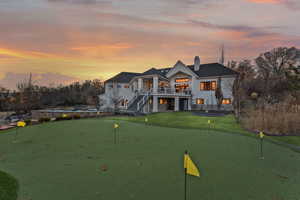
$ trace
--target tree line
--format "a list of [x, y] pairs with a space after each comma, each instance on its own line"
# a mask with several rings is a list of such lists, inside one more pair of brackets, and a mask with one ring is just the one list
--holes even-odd
[[62, 85], [55, 87], [50, 87], [35, 85], [32, 80], [31, 74], [28, 81], [23, 81], [17, 84], [17, 90], [11, 91], [0, 86], [0, 111], [14, 111], [17, 113], [30, 113], [34, 109], [40, 109], [52, 107], [65, 106], [88, 105], [98, 106], [98, 95], [104, 92], [104, 83], [97, 79], [93, 80], [87, 80], [81, 83], [79, 82], [75, 82], [69, 85], [64, 86]]

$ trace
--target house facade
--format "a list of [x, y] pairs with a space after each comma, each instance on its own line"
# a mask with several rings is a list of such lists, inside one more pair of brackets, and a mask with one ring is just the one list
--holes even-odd
[[[196, 55], [193, 65], [186, 65], [179, 60], [172, 68], [162, 68], [160, 69], [152, 68], [142, 73], [122, 72], [115, 76], [105, 81], [105, 93], [100, 95], [101, 109], [118, 109], [126, 111], [148, 113], [157, 112], [176, 111], [199, 110], [232, 110], [233, 95], [232, 94], [232, 87], [235, 79], [238, 73], [218, 63], [200, 64], [200, 58]], [[217, 90], [219, 95], [216, 95]]]

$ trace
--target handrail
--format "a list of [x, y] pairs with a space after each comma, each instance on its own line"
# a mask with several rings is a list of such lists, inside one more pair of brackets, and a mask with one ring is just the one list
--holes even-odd
[[136, 92], [134, 97], [128, 102], [127, 107], [130, 107], [133, 102], [138, 98], [139, 94], [140, 93]]
[[[178, 94], [185, 95], [191, 95], [191, 90], [189, 89], [187, 89], [180, 91], [177, 92], [175, 88], [159, 88], [156, 93], [157, 94], [169, 94], [174, 95]], [[152, 91], [151, 92], [152, 94]]]
[[143, 97], [137, 104], [137, 111], [139, 111], [141, 107], [141, 105], [144, 105], [148, 99], [150, 95], [150, 92], [147, 92]]

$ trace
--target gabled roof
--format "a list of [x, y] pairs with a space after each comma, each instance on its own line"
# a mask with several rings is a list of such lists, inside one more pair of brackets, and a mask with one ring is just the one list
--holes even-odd
[[160, 69], [152, 68], [148, 70], [141, 74], [141, 76], [148, 75], [160, 75], [164, 77], [166, 76], [164, 75], [168, 72], [166, 70], [162, 69]]
[[[217, 63], [210, 63], [208, 64], [204, 64], [200, 65], [200, 69], [197, 71], [194, 70], [194, 65], [189, 65], [185, 67], [187, 67], [196, 74], [200, 77], [212, 77], [219, 76], [234, 75], [238, 75], [238, 72], [235, 71], [221, 64]], [[122, 72], [111, 78], [106, 81], [105, 82], [129, 83], [133, 78], [138, 76], [153, 75], [159, 75], [163, 77], [167, 76], [165, 75], [173, 68], [162, 68], [160, 69], [152, 68], [142, 73], [124, 72]], [[176, 63], [181, 63], [184, 65], [180, 60]]]
[[105, 83], [108, 82], [113, 82], [124, 83], [128, 83], [135, 77], [141, 75], [141, 73], [124, 72], [123, 72], [120, 73], [113, 77], [105, 81]]
[[220, 76], [231, 75], [236, 75], [239, 73], [229, 68], [224, 66], [224, 65], [217, 63], [210, 63], [208, 64], [204, 64], [200, 65], [200, 67], [198, 71], [195, 71], [194, 69], [194, 65], [190, 65], [186, 67], [188, 67], [195, 73], [200, 77]]

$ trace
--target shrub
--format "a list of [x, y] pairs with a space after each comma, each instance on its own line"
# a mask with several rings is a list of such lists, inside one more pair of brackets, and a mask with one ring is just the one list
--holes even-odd
[[56, 117], [55, 121], [67, 120], [71, 120], [72, 118], [73, 117], [65, 114], [62, 115], [57, 117]]
[[31, 119], [27, 119], [23, 121], [27, 124], [25, 125], [31, 125], [32, 123], [31, 124]]
[[74, 114], [76, 115], [73, 115], [73, 119], [80, 119], [82, 117], [78, 114]]
[[67, 115], [69, 116], [65, 117], [64, 116], [64, 120], [72, 120], [73, 119], [72, 116]]
[[39, 122], [42, 123], [51, 121], [51, 118], [47, 117], [43, 117], [39, 119]]
[[293, 105], [282, 103], [277, 103], [279, 104], [267, 105], [264, 110], [262, 108], [252, 109], [248, 109], [245, 116], [242, 118], [242, 122], [245, 127], [251, 130], [260, 131], [264, 131], [271, 134], [278, 135], [300, 135], [300, 105]]
[[55, 121], [60, 121], [65, 119], [61, 116], [58, 117], [57, 118], [56, 116]]

